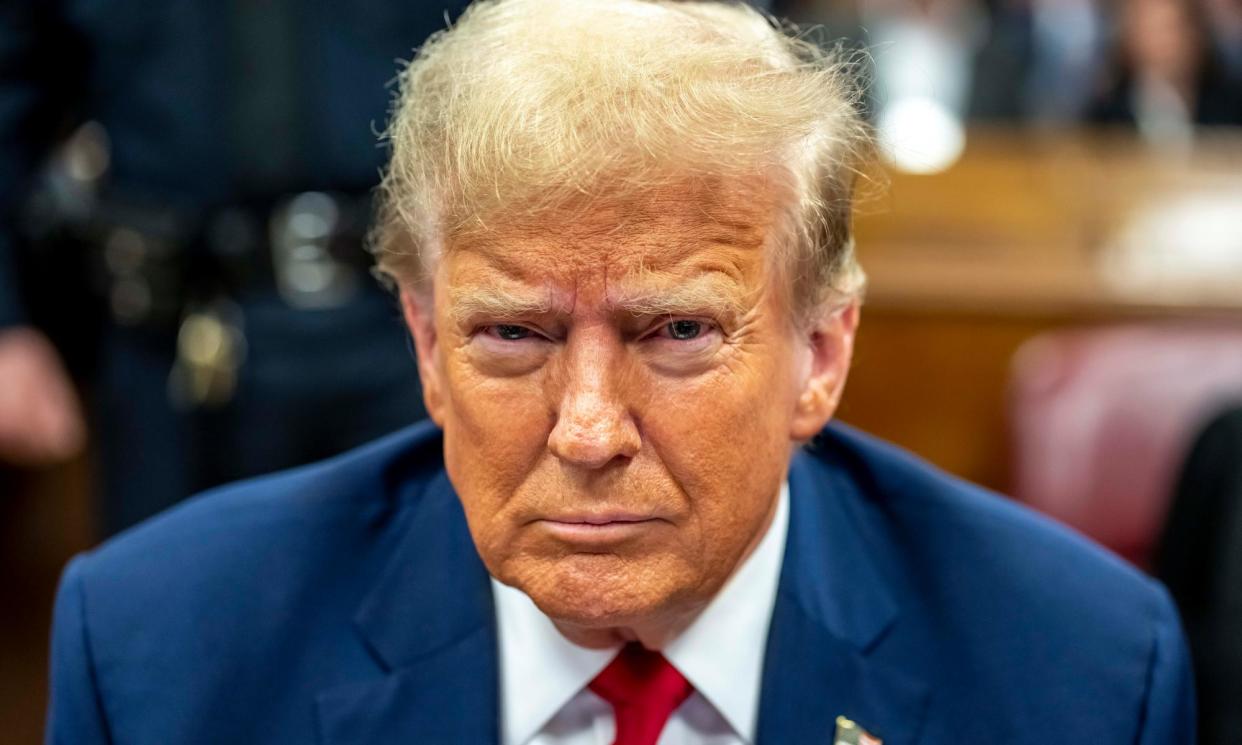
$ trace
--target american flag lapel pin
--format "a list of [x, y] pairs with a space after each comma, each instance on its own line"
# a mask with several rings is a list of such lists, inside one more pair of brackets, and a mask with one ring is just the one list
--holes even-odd
[[853, 721], [843, 716], [838, 716], [836, 720], [836, 729], [832, 745], [882, 745], [882, 740], [869, 733]]

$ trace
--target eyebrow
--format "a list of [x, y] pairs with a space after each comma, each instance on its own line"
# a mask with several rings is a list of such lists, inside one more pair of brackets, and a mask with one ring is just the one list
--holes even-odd
[[[735, 279], [721, 271], [710, 271], [686, 280], [667, 281], [663, 286], [622, 285], [608, 289], [608, 304], [611, 310], [637, 316], [665, 316], [708, 312], [733, 318], [746, 312], [746, 300]], [[459, 326], [477, 318], [514, 318], [549, 314], [555, 311], [571, 312], [572, 302], [555, 301], [552, 290], [528, 292], [508, 288], [498, 284], [451, 289], [449, 295], [449, 315]]]
[[449, 314], [455, 323], [461, 324], [478, 317], [497, 317], [504, 318], [548, 314], [556, 306], [549, 293], [533, 294], [518, 293], [497, 285], [471, 287], [467, 289], [454, 289], [449, 291]]
[[691, 314], [699, 312], [710, 311], [732, 317], [740, 315], [746, 311], [745, 296], [737, 282], [722, 272], [713, 271], [662, 287], [621, 287], [609, 291], [609, 299], [611, 307], [635, 316], [653, 316]]

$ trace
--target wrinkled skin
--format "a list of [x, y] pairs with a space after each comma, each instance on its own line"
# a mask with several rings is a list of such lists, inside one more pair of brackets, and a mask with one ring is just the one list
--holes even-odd
[[527, 593], [573, 642], [600, 647], [635, 639], [659, 649], [703, 608], [757, 543], [770, 523], [793, 446], [817, 433], [833, 414], [848, 368], [858, 308], [853, 302], [819, 313], [810, 324], [792, 321], [785, 281], [764, 248], [777, 213], [776, 189], [758, 179], [727, 187], [700, 183], [625, 200], [600, 201], [586, 208], [452, 238], [434, 273], [432, 299], [405, 287], [402, 304], [416, 341], [428, 412], [443, 431], [447, 471], [463, 505], [476, 547], [492, 576]]

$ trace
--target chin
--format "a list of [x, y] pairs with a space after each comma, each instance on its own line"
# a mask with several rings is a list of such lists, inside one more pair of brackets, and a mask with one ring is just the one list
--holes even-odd
[[681, 574], [668, 572], [661, 561], [634, 561], [607, 554], [577, 554], [552, 560], [516, 573], [511, 584], [526, 593], [543, 613], [555, 621], [590, 629], [598, 629], [638, 625], [669, 614], [682, 604], [688, 594], [677, 579]]

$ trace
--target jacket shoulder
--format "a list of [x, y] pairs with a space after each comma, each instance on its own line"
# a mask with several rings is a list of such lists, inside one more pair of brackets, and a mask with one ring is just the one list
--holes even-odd
[[1050, 585], [1061, 585], [1066, 591], [1088, 592], [1105, 606], [1111, 601], [1151, 603], [1164, 596], [1159, 584], [1092, 540], [1016, 501], [946, 473], [894, 445], [841, 425], [834, 425], [814, 447], [819, 460], [845, 473], [859, 491], [870, 513], [882, 515], [886, 523], [901, 531], [899, 553], [933, 553], [945, 568], [960, 571], [962, 577], [1029, 583], [1031, 592]]
[[310, 738], [307, 704], [330, 680], [372, 674], [376, 663], [364, 645], [353, 643], [354, 618], [372, 578], [380, 575], [419, 505], [443, 476], [438, 433], [424, 423], [325, 462], [216, 489], [191, 499], [75, 559], [66, 570], [57, 599], [53, 635], [51, 730], [56, 738], [96, 731], [147, 733], [145, 741], [176, 742], [271, 741], [258, 733], [286, 732], [285, 742]]
[[[1027, 742], [1031, 731], [1021, 725], [1054, 717], [1077, 728], [1084, 742], [1156, 742], [1160, 732], [1192, 728], [1192, 685], [1180, 622], [1168, 594], [1160, 584], [1085, 537], [1020, 504], [942, 472], [894, 446], [840, 425], [829, 428], [813, 448], [827, 485], [855, 492], [851, 504], [870, 533], [868, 544], [903, 612], [884, 646], [899, 660], [917, 659], [943, 696], [955, 699], [943, 707], [979, 730], [966, 740]], [[958, 705], [987, 701], [988, 716]]]

